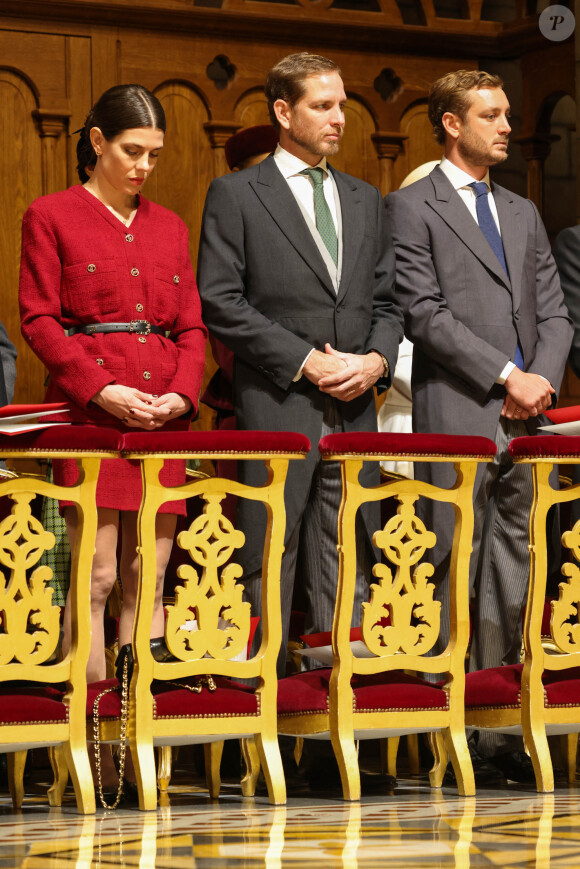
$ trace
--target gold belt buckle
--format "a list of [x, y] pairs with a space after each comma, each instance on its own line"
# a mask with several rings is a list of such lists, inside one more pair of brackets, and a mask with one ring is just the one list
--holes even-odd
[[[146, 320], [132, 320], [130, 323], [130, 332], [138, 332], [138, 334], [142, 334], [149, 335], [151, 330], [151, 324]], [[145, 327], [145, 331], [138, 330], [137, 327], [144, 325]]]

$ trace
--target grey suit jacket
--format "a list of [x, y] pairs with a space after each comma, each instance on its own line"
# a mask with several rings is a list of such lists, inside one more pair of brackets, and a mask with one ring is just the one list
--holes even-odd
[[536, 207], [530, 202], [492, 183], [492, 189], [498, 212], [509, 277], [505, 273], [471, 214], [439, 166], [427, 177], [386, 197], [386, 211], [397, 254], [397, 289], [405, 314], [405, 331], [415, 347], [412, 379], [414, 431], [494, 436], [506, 390], [494, 383], [508, 361], [513, 360], [518, 338], [523, 351], [525, 370], [546, 376], [557, 392], [561, 383], [572, 332], [549, 243]]
[[553, 250], [553, 254], [558, 268], [562, 288], [566, 305], [571, 316], [574, 328], [574, 335], [569, 356], [569, 362], [576, 376], [580, 378], [580, 226], [575, 226], [562, 230], [557, 236]]
[[[384, 355], [393, 371], [402, 334], [402, 315], [394, 291], [394, 252], [385, 224], [380, 192], [366, 183], [332, 169], [339, 193], [343, 224], [343, 260], [340, 286], [336, 294], [327, 269], [295, 199], [272, 156], [254, 168], [216, 179], [210, 187], [205, 204], [198, 262], [198, 282], [206, 325], [235, 355], [233, 383], [234, 405], [238, 427], [248, 429], [301, 431], [311, 439], [312, 449], [307, 461], [292, 463], [287, 486], [287, 538], [303, 512], [318, 457], [317, 445], [328, 398], [305, 377], [292, 381], [312, 347], [323, 351], [326, 341], [343, 352], [364, 353], [374, 349]], [[376, 412], [372, 389], [352, 402], [336, 402], [345, 430], [376, 430]], [[256, 469], [241, 463], [245, 481], [255, 483], [258, 478]], [[247, 564], [247, 569], [257, 569], [262, 556], [256, 551]], [[384, 378], [377, 386], [383, 389], [391, 382]]]

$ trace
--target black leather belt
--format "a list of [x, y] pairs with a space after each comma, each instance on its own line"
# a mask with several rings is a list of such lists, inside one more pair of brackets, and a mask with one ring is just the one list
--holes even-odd
[[128, 323], [97, 323], [71, 327], [67, 330], [68, 336], [80, 333], [89, 335], [97, 333], [114, 333], [125, 332], [142, 335], [155, 334], [165, 334], [166, 330], [158, 326], [152, 325], [147, 320], [134, 320]]

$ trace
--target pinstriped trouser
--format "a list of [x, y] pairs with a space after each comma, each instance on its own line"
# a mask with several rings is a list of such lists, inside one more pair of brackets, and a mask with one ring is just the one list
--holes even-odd
[[[303, 514], [286, 546], [282, 561], [281, 578], [282, 643], [278, 664], [278, 677], [283, 678], [286, 668], [286, 650], [295, 580], [303, 586], [307, 602], [305, 633], [331, 630], [338, 580], [337, 525], [341, 494], [340, 463], [319, 460], [313, 478], [308, 501]], [[361, 620], [361, 603], [368, 599], [368, 586], [371, 575], [371, 550], [362, 522], [357, 520], [357, 573], [352, 625], [357, 627]], [[261, 571], [245, 576], [246, 599], [252, 604], [252, 613], [260, 612]], [[334, 402], [329, 398], [320, 436], [343, 431], [342, 423], [335, 409]], [[260, 638], [258, 631], [251, 650], [257, 649]], [[316, 450], [317, 444], [311, 446]]]
[[[529, 434], [525, 423], [500, 417], [495, 434], [497, 453], [494, 463], [479, 466], [474, 499], [474, 520], [473, 552], [470, 563], [470, 582], [473, 624], [470, 658], [470, 671], [520, 662], [523, 611], [529, 580], [529, 513], [533, 492], [530, 466], [514, 465], [508, 453], [510, 439]], [[449, 596], [448, 571], [455, 516], [451, 507], [422, 498], [419, 511], [428, 528], [437, 534], [437, 544], [428, 559], [435, 567], [433, 579], [436, 585], [435, 597], [442, 602], [440, 638], [434, 652], [444, 649], [449, 637]], [[481, 731], [479, 735], [478, 750], [483, 757], [521, 748], [520, 738]], [[456, 478], [451, 465], [415, 463], [416, 477], [440, 486], [451, 486]]]
[[[508, 664], [518, 664], [520, 659], [522, 634], [522, 611], [525, 604], [529, 581], [529, 514], [533, 496], [531, 468], [527, 465], [513, 464], [508, 453], [509, 442], [513, 437], [527, 435], [525, 423], [501, 418], [496, 431], [497, 456], [493, 464], [488, 466], [476, 496], [474, 506], [480, 541], [479, 553], [474, 549], [471, 566], [474, 578], [473, 634], [470, 653], [470, 671]], [[481, 756], [489, 756], [522, 747], [521, 738], [480, 730], [477, 745]]]

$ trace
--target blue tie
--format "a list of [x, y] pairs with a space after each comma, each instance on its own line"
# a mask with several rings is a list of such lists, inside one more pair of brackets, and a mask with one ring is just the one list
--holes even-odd
[[[505, 272], [509, 276], [502, 240], [494, 218], [488, 203], [488, 185], [484, 182], [473, 182], [468, 185], [473, 189], [476, 194], [476, 211], [478, 223], [491, 248]], [[517, 346], [515, 351], [514, 364], [519, 368], [523, 370], [524, 366], [523, 359], [523, 354], [518, 340]]]

